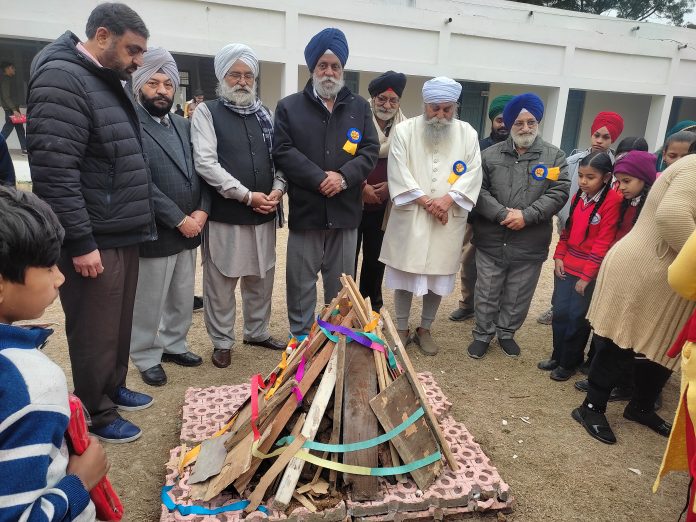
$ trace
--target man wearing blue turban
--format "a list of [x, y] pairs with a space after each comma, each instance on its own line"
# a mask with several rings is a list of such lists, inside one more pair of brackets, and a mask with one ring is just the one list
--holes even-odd
[[510, 133], [507, 139], [482, 151], [483, 182], [476, 208], [473, 242], [476, 248], [477, 280], [474, 293], [475, 325], [473, 332], [474, 341], [468, 347], [468, 356], [479, 360], [486, 354], [491, 340], [496, 336], [505, 354], [511, 357], [519, 356], [520, 348], [514, 339], [515, 332], [521, 327], [527, 315], [543, 263], [547, 257], [552, 233], [552, 218], [563, 206], [568, 199], [570, 182], [568, 176], [565, 154], [558, 148], [542, 139], [537, 133], [545, 109], [542, 101], [535, 93], [526, 93], [513, 97], [503, 109], [503, 120]]
[[370, 106], [366, 100], [353, 93], [344, 85], [343, 72], [348, 56], [348, 45], [344, 33], [338, 28], [327, 28], [313, 37], [305, 48], [305, 58], [312, 76], [303, 91], [280, 100], [276, 108], [274, 127], [273, 156], [275, 166], [285, 174], [288, 182], [289, 210], [289, 232], [286, 267], [288, 316], [291, 334], [299, 338], [308, 334], [313, 323], [316, 304], [316, 284], [321, 270], [324, 289], [324, 302], [329, 303], [339, 292], [341, 273], [354, 274], [358, 229], [362, 215], [362, 186], [378, 160], [379, 144]]

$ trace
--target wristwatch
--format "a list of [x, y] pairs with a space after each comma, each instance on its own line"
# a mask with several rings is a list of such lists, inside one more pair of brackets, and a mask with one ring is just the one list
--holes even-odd
[[342, 179], [341, 184], [341, 190], [346, 190], [348, 187], [347, 180], [346, 182], [345, 176], [344, 176], [341, 174]]

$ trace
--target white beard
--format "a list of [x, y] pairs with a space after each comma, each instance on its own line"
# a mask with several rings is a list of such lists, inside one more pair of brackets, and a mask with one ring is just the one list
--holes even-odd
[[538, 129], [535, 129], [526, 134], [520, 135], [514, 129], [509, 133], [512, 137], [514, 144], [519, 148], [526, 149], [530, 147], [535, 140], [538, 134]]
[[219, 82], [216, 92], [219, 96], [227, 100], [234, 105], [242, 107], [247, 107], [253, 104], [256, 100], [256, 81], [252, 87], [236, 85], [231, 87], [224, 82]]
[[392, 119], [397, 114], [398, 109], [388, 110], [376, 108], [374, 112], [375, 116], [379, 119], [384, 121], [388, 121]]
[[450, 119], [434, 117], [430, 119], [425, 119], [426, 127], [425, 125], [424, 137], [427, 148], [431, 149], [445, 140], [450, 136], [453, 122], [455, 118]]
[[336, 97], [345, 84], [343, 77], [338, 80], [331, 77], [321, 77], [316, 74], [313, 74], [313, 85], [318, 95], [324, 99], [332, 99]]

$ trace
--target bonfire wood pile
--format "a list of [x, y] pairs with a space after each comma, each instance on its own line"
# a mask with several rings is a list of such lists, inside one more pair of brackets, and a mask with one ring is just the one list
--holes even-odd
[[191, 465], [191, 499], [208, 501], [230, 487], [250, 502], [245, 511], [251, 512], [273, 496], [273, 508], [286, 509], [293, 499], [313, 511], [341, 500], [346, 492], [356, 501], [377, 500], [381, 495], [377, 477], [383, 476], [392, 481], [403, 481], [408, 473], [422, 491], [432, 484], [443, 470], [442, 456], [454, 472], [457, 464], [426, 400], [423, 390], [386, 309], [379, 314], [372, 312], [369, 301], [361, 296], [352, 277], [343, 275], [343, 289], [317, 319], [309, 336], [300, 342], [291, 342], [279, 365], [264, 380], [261, 375], [252, 376], [250, 397], [215, 435], [187, 453], [180, 464], [180, 470]]

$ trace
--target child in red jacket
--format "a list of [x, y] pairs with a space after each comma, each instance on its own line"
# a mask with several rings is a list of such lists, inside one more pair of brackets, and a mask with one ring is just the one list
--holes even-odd
[[562, 233], [554, 254], [555, 266], [555, 281], [552, 302], [554, 312], [552, 324], [553, 336], [553, 351], [550, 359], [540, 362], [539, 369], [552, 370], [550, 376], [552, 380], [567, 381], [583, 361], [583, 354], [590, 327], [585, 318], [591, 299], [595, 281], [603, 258], [614, 242], [622, 197], [611, 186], [613, 165], [610, 156], [603, 152], [595, 152], [582, 159], [579, 165], [579, 188], [571, 203], [570, 216]]
[[615, 241], [619, 241], [632, 229], [641, 211], [650, 190], [657, 177], [655, 162], [655, 156], [649, 152], [634, 150], [629, 152], [617, 161], [614, 168], [614, 176], [618, 183], [617, 190], [622, 194], [623, 198], [619, 214], [618, 228]]

